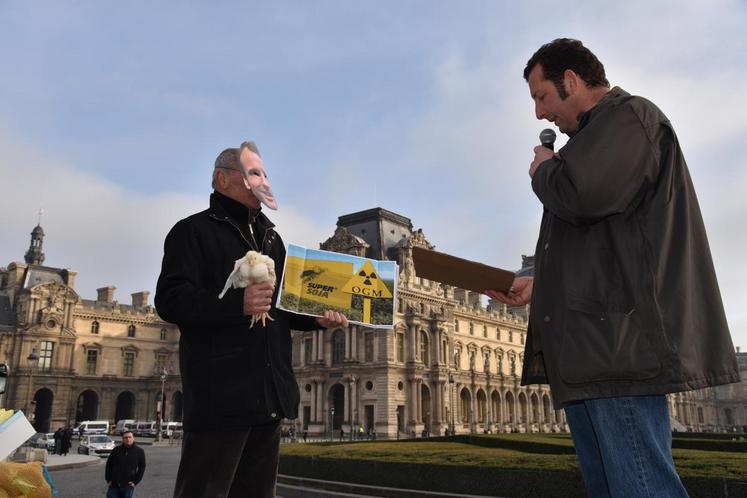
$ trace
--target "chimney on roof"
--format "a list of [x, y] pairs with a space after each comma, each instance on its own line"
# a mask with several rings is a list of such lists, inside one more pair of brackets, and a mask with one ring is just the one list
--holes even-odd
[[117, 288], [114, 286], [106, 286], [97, 289], [97, 301], [101, 302], [112, 303], [114, 300], [114, 292]]
[[150, 292], [148, 291], [140, 291], [142, 292], [133, 293], [131, 294], [132, 300], [132, 306], [137, 308], [138, 307], [144, 307], [148, 305], [148, 299]]

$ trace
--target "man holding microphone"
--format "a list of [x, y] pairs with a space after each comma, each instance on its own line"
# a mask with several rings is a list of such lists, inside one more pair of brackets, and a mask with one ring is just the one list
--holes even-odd
[[533, 189], [545, 208], [536, 250], [534, 277], [517, 277], [508, 293], [485, 291], [488, 295], [511, 306], [532, 303], [521, 384], [550, 383], [556, 408], [564, 407], [590, 497], [687, 497], [672, 460], [670, 419], [665, 394], [740, 381], [736, 357], [727, 324], [699, 206], [684, 157], [671, 123], [653, 103], [609, 85], [601, 61], [578, 40], [558, 39], [541, 47], [529, 60], [524, 71], [538, 119], [548, 120], [571, 138], [559, 152], [537, 145], [529, 171]]

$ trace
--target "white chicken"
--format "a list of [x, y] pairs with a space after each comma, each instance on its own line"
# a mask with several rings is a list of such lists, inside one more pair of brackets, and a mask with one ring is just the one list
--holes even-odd
[[[248, 251], [245, 256], [235, 261], [234, 269], [228, 278], [222, 291], [218, 296], [220, 300], [231, 287], [236, 288], [244, 288], [251, 283], [258, 283], [271, 282], [274, 291], [276, 281], [275, 266], [274, 262], [270, 257], [255, 251]], [[251, 329], [256, 323], [261, 321], [262, 325], [266, 325], [265, 319], [274, 320], [266, 311], [258, 315], [252, 315], [250, 326]]]

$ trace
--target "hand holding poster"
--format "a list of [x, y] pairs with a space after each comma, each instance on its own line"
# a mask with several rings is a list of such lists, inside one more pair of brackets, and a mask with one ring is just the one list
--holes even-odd
[[391, 328], [394, 324], [394, 318], [398, 270], [394, 261], [380, 261], [344, 254], [305, 248], [291, 244], [288, 248], [277, 305], [278, 308], [297, 313], [315, 316], [321, 316], [325, 310], [330, 309], [344, 313], [350, 322], [377, 328]]

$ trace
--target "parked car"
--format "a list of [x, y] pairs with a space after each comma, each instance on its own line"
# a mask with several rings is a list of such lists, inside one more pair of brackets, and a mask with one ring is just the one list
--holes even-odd
[[123, 419], [118, 421], [117, 421], [113, 434], [118, 435], [122, 435], [124, 432], [131, 431], [134, 433], [136, 429], [136, 421], [132, 419]]
[[109, 433], [109, 422], [105, 420], [101, 421], [85, 421], [81, 422], [79, 426], [72, 430], [74, 435], [83, 436], [93, 434], [103, 434], [105, 435]]
[[99, 455], [109, 455], [115, 446], [114, 442], [108, 435], [94, 434], [96, 435], [83, 436], [77, 450], [79, 454], [86, 454], [94, 456]]
[[153, 421], [138, 421], [135, 428], [134, 433], [135, 436], [141, 436], [152, 437], [156, 436], [157, 430], [157, 422]]
[[167, 438], [177, 437], [178, 438], [183, 435], [183, 428], [181, 422], [163, 422], [161, 427], [162, 437]]
[[54, 433], [37, 433], [42, 435], [34, 440], [31, 445], [36, 448], [46, 448], [48, 451], [53, 452], [55, 447]]

